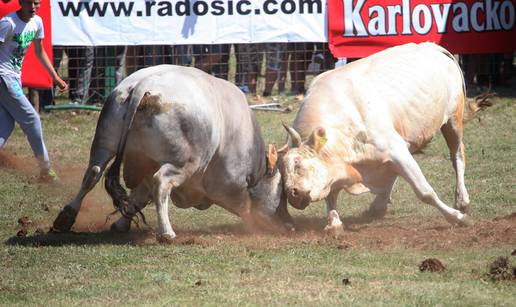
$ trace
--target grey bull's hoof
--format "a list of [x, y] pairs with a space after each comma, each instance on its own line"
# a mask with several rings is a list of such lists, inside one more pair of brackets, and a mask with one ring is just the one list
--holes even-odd
[[78, 212], [76, 211], [72, 208], [68, 206], [65, 206], [54, 221], [51, 230], [51, 232], [69, 232], [71, 228], [75, 221]]
[[121, 223], [119, 220], [111, 225], [110, 230], [112, 232], [121, 233], [125, 233], [129, 232], [130, 228], [130, 223]]

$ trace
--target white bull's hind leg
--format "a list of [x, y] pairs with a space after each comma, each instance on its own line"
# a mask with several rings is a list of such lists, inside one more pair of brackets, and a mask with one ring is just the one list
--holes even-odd
[[455, 206], [455, 208], [464, 213], [469, 211], [469, 206], [470, 202], [468, 193], [465, 184], [464, 176], [465, 170], [465, 159], [464, 146], [462, 142], [462, 129], [458, 128], [456, 124], [449, 122], [442, 127], [441, 130], [449, 148], [450, 152], [450, 157], [456, 176]]
[[88, 192], [92, 190], [102, 176], [108, 162], [114, 155], [114, 153], [105, 149], [99, 148], [91, 156], [89, 165], [84, 174], [80, 190], [79, 191], [71, 202], [63, 208], [53, 223], [52, 230], [54, 232], [66, 232], [70, 230], [75, 221], [77, 215], [81, 207], [84, 198]]
[[327, 210], [327, 224], [324, 229], [325, 232], [331, 235], [341, 235], [343, 232], [343, 224], [336, 209], [339, 191], [333, 191], [325, 198]]
[[448, 206], [439, 199], [437, 195], [424, 176], [420, 168], [406, 147], [403, 143], [392, 148], [391, 155], [395, 170], [409, 183], [419, 199], [426, 203], [436, 207], [444, 216], [449, 223], [453, 224], [457, 224], [465, 226], [471, 223], [467, 215], [464, 214], [459, 211]]
[[111, 230], [117, 232], [126, 232], [130, 230], [130, 226], [134, 216], [140, 211], [147, 205], [151, 198], [150, 187], [152, 183], [152, 179], [145, 178], [136, 188], [131, 191], [129, 198], [129, 202], [124, 210], [124, 214], [111, 226]]
[[168, 163], [161, 166], [159, 170], [154, 175], [152, 180], [153, 184], [153, 199], [156, 205], [157, 213], [158, 230], [156, 235], [159, 242], [165, 243], [169, 243], [174, 239], [176, 235], [171, 226], [168, 214], [168, 209], [170, 200], [170, 196], [172, 189], [178, 187], [184, 182], [186, 178], [182, 171], [171, 164]]

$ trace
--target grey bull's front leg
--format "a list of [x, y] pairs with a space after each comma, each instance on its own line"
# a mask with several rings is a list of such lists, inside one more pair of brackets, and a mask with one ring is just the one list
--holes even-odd
[[156, 206], [158, 227], [156, 238], [161, 243], [170, 243], [177, 236], [172, 228], [168, 214], [168, 209], [170, 201], [171, 201], [170, 196], [172, 189], [181, 185], [186, 179], [186, 177], [181, 169], [177, 168], [171, 164], [167, 163], [162, 165], [158, 171], [154, 175], [152, 180], [153, 184], [153, 198]]

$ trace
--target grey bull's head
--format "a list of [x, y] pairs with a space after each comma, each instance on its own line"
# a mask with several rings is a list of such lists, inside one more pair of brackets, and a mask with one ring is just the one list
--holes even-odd
[[250, 189], [254, 213], [269, 223], [273, 223], [288, 231], [294, 230], [293, 221], [287, 210], [287, 199], [281, 173], [279, 172], [277, 163], [278, 159], [278, 154], [273, 144], [269, 146], [266, 160], [267, 170], [265, 174], [257, 184], [256, 186]]

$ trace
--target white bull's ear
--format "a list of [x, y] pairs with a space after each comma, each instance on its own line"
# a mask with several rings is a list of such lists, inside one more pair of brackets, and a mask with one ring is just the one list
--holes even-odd
[[307, 143], [307, 145], [314, 149], [317, 154], [323, 148], [327, 141], [326, 130], [322, 127], [317, 127], [312, 133]]
[[273, 174], [277, 164], [278, 156], [276, 149], [274, 144], [269, 144], [268, 148], [267, 159], [267, 173], [272, 175]]
[[287, 125], [286, 123], [282, 122], [282, 124], [286, 130], [289, 135], [291, 142], [292, 149], [293, 148], [300, 147], [302, 143], [301, 138], [298, 132], [293, 128]]

